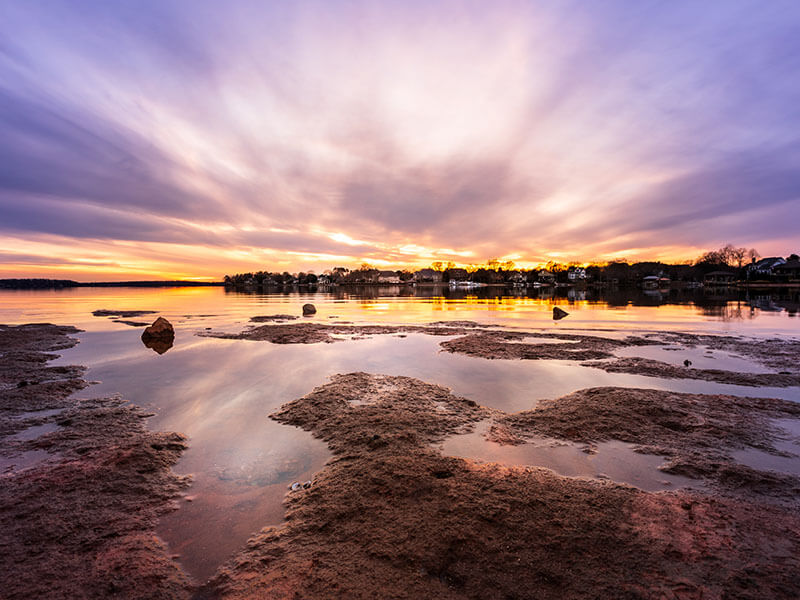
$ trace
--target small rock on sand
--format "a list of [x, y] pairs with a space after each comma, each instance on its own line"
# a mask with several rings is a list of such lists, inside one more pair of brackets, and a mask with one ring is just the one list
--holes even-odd
[[316, 309], [314, 305], [309, 303], [308, 304], [304, 304], [302, 308], [303, 314], [304, 315], [311, 315], [316, 313]]
[[553, 318], [554, 320], [558, 320], [562, 319], [567, 316], [568, 316], [569, 313], [558, 307], [554, 307], [553, 310]]

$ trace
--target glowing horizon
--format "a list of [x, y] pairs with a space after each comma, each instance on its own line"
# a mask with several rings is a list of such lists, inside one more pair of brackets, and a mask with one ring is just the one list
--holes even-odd
[[319, 273], [334, 266], [425, 267], [438, 260], [464, 266], [498, 258], [528, 268], [554, 260], [565, 263], [621, 259], [685, 262], [727, 243], [756, 248], [764, 257], [800, 251], [800, 78], [800, 8], [794, 2], [740, 2], [706, 7], [689, 2], [632, 5], [628, 2], [576, 5], [543, 2], [329, 3], [93, 2], [20, 3], [0, 2], [0, 277], [49, 277], [86, 281], [144, 279], [220, 279], [224, 274], [260, 270]]

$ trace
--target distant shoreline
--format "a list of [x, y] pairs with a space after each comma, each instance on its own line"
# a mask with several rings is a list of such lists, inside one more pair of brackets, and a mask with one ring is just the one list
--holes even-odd
[[164, 281], [135, 281], [91, 282], [78, 282], [70, 280], [36, 279], [0, 279], [0, 289], [15, 289], [19, 290], [40, 289], [63, 289], [79, 287], [209, 287], [214, 286], [219, 287], [223, 286], [224, 282], [198, 282], [178, 280]]

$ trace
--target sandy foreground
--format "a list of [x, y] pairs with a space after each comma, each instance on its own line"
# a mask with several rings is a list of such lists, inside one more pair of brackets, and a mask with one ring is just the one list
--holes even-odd
[[[309, 488], [287, 493], [285, 524], [260, 531], [206, 583], [191, 582], [153, 532], [159, 515], [172, 509], [191, 482], [170, 471], [186, 445], [181, 434], [147, 431], [144, 412], [116, 397], [77, 401], [69, 395], [86, 386], [83, 367], [47, 366], [57, 351], [74, 345], [75, 328], [40, 324], [0, 328], [0, 461], [0, 542], [0, 598], [760, 598], [800, 598], [800, 481], [793, 476], [750, 468], [735, 462], [733, 452], [749, 448], [780, 455], [776, 444], [789, 435], [774, 424], [776, 419], [800, 419], [800, 405], [783, 400], [608, 387], [582, 390], [514, 415], [485, 407], [433, 384], [409, 378], [360, 373], [338, 374], [327, 384], [284, 406], [271, 418], [306, 430], [326, 442], [334, 455]], [[210, 331], [207, 335], [280, 343], [334, 343], [367, 335], [418, 333], [443, 336], [442, 349], [497, 360], [569, 359], [598, 368], [761, 386], [798, 385], [800, 343], [770, 339], [756, 345], [731, 337], [672, 334], [617, 339], [564, 333], [550, 335], [484, 328], [468, 322], [414, 326], [360, 326], [289, 322], [278, 315], [255, 318], [260, 325], [236, 334]], [[501, 444], [522, 444], [533, 435], [581, 443], [588, 452], [607, 439], [637, 444], [637, 451], [670, 457], [665, 470], [697, 479], [702, 491], [649, 492], [608, 481], [564, 477], [535, 467], [506, 467], [443, 456], [437, 445], [451, 434], [468, 432], [488, 420], [487, 437]], [[673, 373], [651, 360], [614, 358], [614, 349], [672, 343], [678, 336], [683, 344], [704, 344], [749, 356], [775, 372], [752, 380], [747, 374], [686, 368]]]

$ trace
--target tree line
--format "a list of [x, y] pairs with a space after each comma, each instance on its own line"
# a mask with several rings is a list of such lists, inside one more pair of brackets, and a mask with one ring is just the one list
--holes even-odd
[[[629, 262], [623, 259], [606, 262], [580, 263], [551, 261], [537, 268], [529, 269], [517, 268], [514, 261], [491, 259], [483, 263], [458, 267], [454, 262], [434, 261], [428, 269], [440, 274], [441, 281], [445, 283], [453, 279], [466, 279], [479, 283], [532, 283], [538, 281], [552, 281], [565, 283], [571, 281], [590, 281], [602, 283], [636, 283], [646, 276], [666, 277], [675, 281], [701, 281], [709, 272], [726, 271], [738, 279], [746, 279], [746, 267], [760, 258], [759, 252], [753, 248], [736, 247], [728, 244], [718, 249], [705, 252], [693, 261], [681, 264], [672, 264], [656, 261]], [[401, 283], [414, 280], [415, 271], [407, 269], [381, 271], [368, 263], [364, 263], [357, 269], [338, 267], [327, 270], [320, 276], [303, 272], [295, 274], [263, 271], [225, 275], [224, 284], [233, 286], [314, 285], [321, 283], [377, 283], [379, 274], [393, 273]]]

